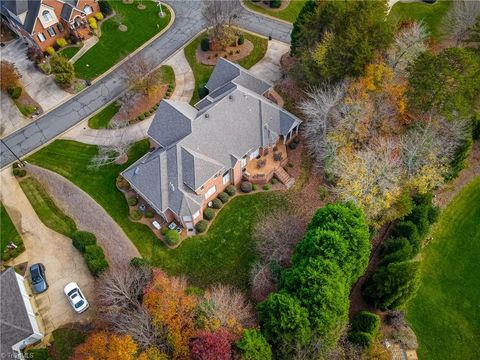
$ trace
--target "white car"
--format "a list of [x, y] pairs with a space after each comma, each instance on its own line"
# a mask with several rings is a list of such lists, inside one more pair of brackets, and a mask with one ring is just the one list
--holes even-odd
[[76, 282], [71, 282], [64, 287], [64, 292], [73, 308], [77, 313], [81, 313], [88, 309], [89, 304], [85, 297], [78, 286]]

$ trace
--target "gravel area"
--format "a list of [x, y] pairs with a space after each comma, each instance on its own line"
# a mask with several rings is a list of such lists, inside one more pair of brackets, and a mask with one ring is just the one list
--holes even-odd
[[127, 264], [132, 257], [141, 257], [138, 251], [120, 227], [95, 200], [82, 190], [63, 177], [49, 170], [34, 165], [28, 164], [27, 168], [30, 174], [36, 178], [45, 186], [47, 191], [54, 199], [58, 206], [62, 208], [66, 213], [74, 219], [79, 229], [91, 232], [95, 234], [99, 243], [104, 249], [108, 261], [111, 266], [121, 266]]

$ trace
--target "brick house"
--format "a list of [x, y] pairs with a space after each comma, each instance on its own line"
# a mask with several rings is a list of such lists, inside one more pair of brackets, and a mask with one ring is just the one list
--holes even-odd
[[[193, 106], [180, 101], [162, 100], [149, 129], [148, 134], [155, 148], [121, 173], [139, 195], [168, 223], [174, 220], [189, 230], [193, 230], [194, 224], [202, 219], [203, 208], [230, 184], [236, 185], [246, 178], [252, 182], [263, 183], [270, 181], [274, 175], [287, 185], [292, 180], [282, 167], [287, 162], [285, 145], [297, 134], [301, 121], [293, 115], [278, 106], [267, 98], [272, 88], [271, 84], [257, 78], [240, 66], [222, 58], [217, 64], [206, 86], [209, 91], [208, 95]], [[252, 174], [258, 169], [253, 166], [250, 174], [247, 170], [250, 164], [280, 151], [284, 152], [282, 161], [272, 161], [268, 171], [259, 169], [262, 174]]]
[[47, 47], [55, 45], [57, 39], [66, 38], [73, 35], [81, 39], [86, 39], [92, 35], [87, 20], [100, 10], [97, 0], [1, 0], [0, 11], [2, 18], [14, 32], [26, 42], [33, 46], [37, 46], [40, 50], [45, 51]]

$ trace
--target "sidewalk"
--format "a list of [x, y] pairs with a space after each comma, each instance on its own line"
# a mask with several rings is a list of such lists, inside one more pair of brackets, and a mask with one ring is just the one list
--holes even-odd
[[81, 48], [70, 60], [71, 63], [74, 63], [90, 49], [99, 41], [99, 38], [97, 36], [93, 36], [86, 40], [85, 40], [83, 45]]

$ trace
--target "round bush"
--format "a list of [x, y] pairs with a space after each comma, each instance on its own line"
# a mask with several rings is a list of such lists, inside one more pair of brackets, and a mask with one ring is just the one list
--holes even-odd
[[145, 211], [144, 215], [145, 215], [146, 218], [153, 218], [154, 216], [154, 215], [153, 211]]
[[133, 196], [129, 197], [127, 201], [130, 206], [134, 206], [138, 204], [138, 198], [136, 196]]
[[232, 185], [228, 185], [225, 190], [226, 193], [230, 196], [234, 196], [236, 192], [236, 187]]
[[85, 249], [85, 258], [98, 259], [104, 259], [105, 257], [104, 251], [103, 250], [101, 246], [97, 245], [87, 245]]
[[263, 190], [268, 191], [270, 188], [269, 184], [264, 184], [263, 186]]
[[104, 18], [103, 14], [101, 12], [97, 12], [94, 16], [95, 16], [95, 18], [99, 21], [103, 20]]
[[379, 329], [380, 325], [380, 317], [377, 315], [368, 311], [363, 311], [354, 316], [351, 326], [352, 332], [364, 332], [370, 334], [375, 337]]
[[147, 259], [136, 257], [135, 257], [131, 259], [129, 264], [131, 265], [129, 266], [137, 267], [148, 266], [150, 265]]
[[140, 115], [136, 118], [141, 121], [145, 119], [145, 115], [143, 114]]
[[207, 38], [202, 38], [201, 41], [201, 50], [204, 51], [209, 51], [210, 49], [209, 39]]
[[214, 210], [210, 208], [206, 208], [203, 213], [203, 215], [204, 219], [209, 220], [209, 221], [213, 219], [215, 215], [215, 214]]
[[18, 86], [14, 86], [9, 88], [8, 87], [8, 92], [12, 99], [17, 99], [21, 96], [22, 92], [22, 88]]
[[221, 208], [223, 204], [221, 200], [217, 198], [216, 198], [212, 200], [212, 207], [215, 209], [219, 209]]
[[238, 39], [238, 43], [239, 45], [243, 45], [245, 41], [245, 38], [243, 34], [239, 36]]
[[60, 38], [56, 40], [56, 44], [61, 48], [67, 45], [67, 41], [63, 38]]
[[258, 185], [257, 184], [253, 184], [252, 189], [253, 191], [257, 191], [258, 189]]
[[208, 226], [208, 222], [205, 220], [200, 220], [195, 226], [195, 231], [196, 229], [197, 233], [201, 233], [205, 232]]
[[17, 177], [24, 177], [26, 174], [26, 170], [22, 168], [14, 168], [13, 171], [13, 175]]
[[225, 204], [226, 203], [228, 202], [230, 197], [229, 196], [226, 192], [221, 192], [218, 196], [218, 200], [219, 198], [221, 202]]
[[270, 3], [269, 4], [270, 8], [279, 8], [281, 6], [282, 2], [282, 0], [270, 0]]
[[72, 242], [74, 247], [82, 253], [85, 253], [87, 247], [89, 246], [96, 245], [96, 236], [92, 233], [85, 231], [75, 231], [72, 235]]
[[175, 230], [171, 230], [169, 229], [165, 235], [165, 240], [168, 245], [173, 246], [177, 244], [178, 244], [180, 238], [179, 233]]
[[142, 214], [139, 210], [133, 210], [130, 214], [131, 219], [135, 221], [137, 221], [141, 219], [143, 215]]
[[241, 188], [242, 192], [247, 193], [251, 192], [252, 190], [252, 183], [247, 181], [245, 181], [241, 183]]
[[272, 184], [274, 185], [278, 183], [278, 179], [274, 178], [272, 178], [271, 183]]
[[55, 50], [52, 46], [50, 46], [46, 48], [46, 52], [51, 56], [53, 56], [54, 55], [56, 51]]
[[372, 337], [370, 334], [363, 332], [353, 332], [348, 335], [348, 337], [349, 341], [355, 344], [359, 345], [363, 347], [369, 347], [372, 341]]
[[108, 268], [108, 262], [103, 258], [91, 258], [87, 259], [86, 257], [86, 264], [90, 271], [93, 276], [97, 277], [104, 271]]

